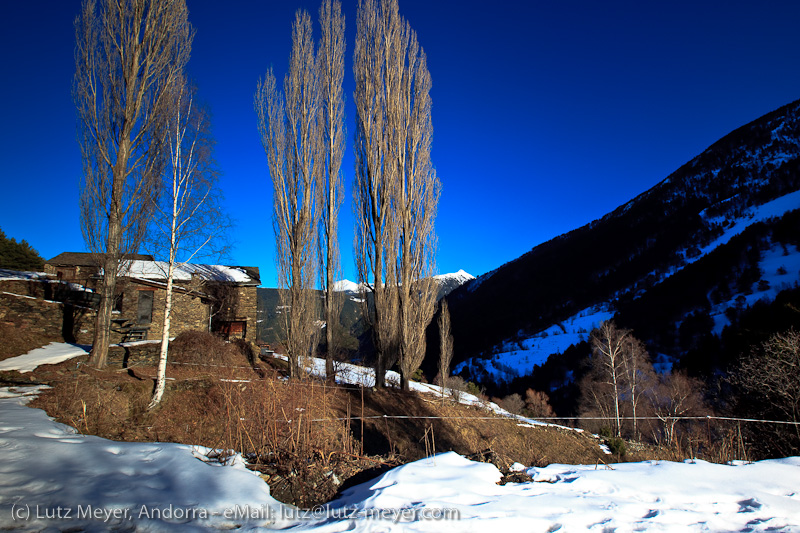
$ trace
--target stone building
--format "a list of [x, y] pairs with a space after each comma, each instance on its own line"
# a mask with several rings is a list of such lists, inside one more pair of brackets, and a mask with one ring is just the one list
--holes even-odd
[[[99, 261], [99, 257], [95, 254], [83, 252], [63, 252], [45, 263], [44, 268], [44, 272], [52, 276], [55, 280], [77, 283], [90, 288], [98, 280], [97, 275], [101, 269]], [[124, 256], [125, 259], [134, 260], [153, 261], [154, 258], [150, 255], [140, 254], [131, 254]]]
[[[174, 277], [173, 298], [170, 333], [171, 338], [187, 330], [212, 331], [229, 338], [243, 338], [256, 341], [257, 299], [257, 288], [260, 283], [259, 268], [218, 265], [183, 264], [177, 267]], [[160, 340], [162, 332], [166, 291], [167, 263], [155, 261], [149, 256], [136, 255], [124, 260], [121, 264], [113, 310], [111, 343], [137, 340]], [[45, 263], [45, 271], [50, 279], [82, 285], [90, 292], [99, 287], [102, 271], [89, 253], [62, 253]], [[85, 317], [82, 332], [86, 334], [85, 327], [92, 321]]]
[[[185, 330], [211, 331], [229, 338], [243, 338], [256, 341], [257, 299], [257, 288], [260, 283], [260, 275], [257, 267], [245, 267], [218, 265], [183, 264], [176, 268], [174, 275], [173, 300], [170, 335], [175, 336]], [[129, 340], [138, 339], [160, 339], [162, 331], [167, 280], [166, 271], [168, 266], [165, 262], [133, 260], [123, 262], [114, 303], [115, 329]]]

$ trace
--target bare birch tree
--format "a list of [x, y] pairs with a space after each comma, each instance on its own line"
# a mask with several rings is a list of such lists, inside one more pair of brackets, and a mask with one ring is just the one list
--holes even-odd
[[442, 400], [444, 400], [445, 394], [445, 390], [447, 386], [450, 374], [450, 367], [453, 355], [453, 338], [451, 332], [450, 314], [447, 300], [443, 298], [441, 301], [441, 308], [438, 323], [439, 328], [440, 346], [439, 365], [438, 365], [442, 391]]
[[432, 318], [436, 289], [428, 278], [432, 275], [435, 244], [433, 225], [439, 193], [439, 185], [430, 162], [432, 128], [430, 116], [430, 78], [424, 54], [418, 45], [416, 35], [399, 14], [397, 0], [361, 0], [358, 10], [356, 46], [354, 54], [355, 98], [357, 112], [355, 209], [357, 222], [356, 233], [356, 250], [359, 281], [372, 292], [373, 299], [366, 314], [372, 327], [375, 350], [376, 385], [383, 386], [385, 370], [399, 358], [404, 387], [424, 355], [424, 329]]
[[82, 230], [88, 248], [95, 253], [104, 271], [90, 361], [99, 368], [106, 365], [112, 307], [120, 261], [126, 253], [135, 252], [144, 235], [163, 162], [162, 153], [165, 124], [174, 111], [169, 95], [189, 58], [193, 34], [185, 1], [130, 0], [104, 1], [84, 0], [81, 14], [76, 20], [76, 68], [73, 85], [73, 95], [79, 118], [79, 135], [83, 164], [81, 203]]
[[221, 194], [217, 186], [218, 177], [213, 158], [213, 141], [211, 137], [209, 113], [196, 102], [196, 89], [185, 80], [176, 86], [174, 98], [177, 112], [168, 124], [166, 151], [169, 160], [164, 173], [161, 200], [155, 207], [155, 219], [149, 246], [157, 255], [166, 257], [166, 280], [165, 308], [156, 386], [149, 408], [153, 408], [159, 404], [165, 391], [165, 386], [175, 271], [177, 267], [199, 256], [221, 255], [225, 248], [224, 232], [232, 225], [220, 206]]
[[326, 373], [328, 380], [334, 380], [335, 326], [339, 322], [344, 296], [334, 290], [334, 280], [341, 271], [338, 238], [338, 214], [342, 203], [343, 183], [340, 171], [344, 149], [344, 106], [343, 89], [345, 42], [345, 22], [339, 1], [323, 0], [319, 12], [321, 33], [318, 56], [321, 96], [319, 125], [322, 131], [323, 155], [323, 171], [319, 184], [322, 190], [319, 196], [321, 205], [320, 230], [320, 263], [325, 266], [322, 270], [322, 287], [325, 293], [326, 351]]
[[625, 396], [631, 407], [633, 437], [638, 439], [638, 417], [643, 401], [647, 396], [648, 390], [655, 386], [656, 379], [654, 369], [648, 353], [643, 343], [632, 335], [628, 335], [624, 346], [622, 364], [622, 371], [624, 382]]
[[292, 31], [292, 49], [288, 71], [284, 79], [283, 95], [278, 91], [274, 74], [271, 69], [258, 84], [255, 101], [259, 129], [266, 154], [273, 187], [274, 204], [273, 223], [276, 238], [281, 299], [283, 308], [287, 355], [290, 363], [290, 377], [300, 377], [302, 357], [313, 356], [318, 338], [318, 329], [316, 325], [317, 299], [314, 288], [318, 264], [317, 237], [319, 207], [317, 179], [322, 171], [323, 163], [319, 125], [320, 105], [319, 70], [315, 54], [311, 20], [307, 12], [297, 11]]
[[[630, 331], [617, 328], [614, 322], [609, 320], [602, 323], [591, 335], [591, 343], [593, 355], [593, 367], [600, 382], [606, 384], [610, 389], [610, 394], [613, 405], [612, 410], [616, 436], [621, 437], [621, 424], [620, 405], [621, 393], [623, 389], [623, 369], [626, 345]], [[600, 398], [596, 390], [592, 393], [596, 398]]]

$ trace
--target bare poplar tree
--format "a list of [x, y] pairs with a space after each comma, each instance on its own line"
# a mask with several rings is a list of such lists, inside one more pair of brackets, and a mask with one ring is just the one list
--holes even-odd
[[165, 124], [174, 111], [169, 95], [189, 58], [193, 34], [185, 1], [129, 0], [104, 0], [98, 9], [96, 0], [84, 0], [80, 17], [76, 18], [76, 68], [73, 86], [73, 95], [79, 118], [79, 134], [83, 163], [83, 178], [81, 198], [81, 215], [83, 235], [89, 249], [96, 254], [104, 271], [90, 362], [99, 367], [105, 366], [108, 352], [111, 313], [120, 261], [126, 253], [136, 252], [145, 232], [163, 163], [162, 152]]
[[390, 146], [397, 170], [397, 177], [393, 191], [393, 202], [399, 239], [396, 260], [399, 299], [400, 363], [403, 390], [408, 390], [410, 377], [419, 367], [425, 355], [425, 331], [434, 314], [438, 286], [433, 277], [434, 271], [436, 240], [434, 226], [441, 186], [430, 161], [430, 153], [433, 130], [431, 116], [431, 79], [424, 53], [418, 44], [415, 32], [401, 18], [400, 27], [402, 31], [393, 34], [401, 54], [392, 54], [390, 70], [400, 72], [398, 98], [389, 101], [389, 130], [392, 136]]
[[166, 274], [167, 282], [161, 344], [156, 386], [149, 408], [153, 408], [159, 404], [164, 394], [173, 298], [174, 276], [176, 268], [200, 255], [221, 255], [225, 248], [224, 233], [231, 225], [221, 206], [221, 194], [218, 188], [218, 174], [214, 165], [209, 113], [196, 102], [196, 89], [185, 80], [175, 87], [174, 95], [177, 112], [169, 122], [166, 146], [166, 154], [169, 159], [163, 177], [161, 200], [155, 207], [154, 227], [148, 245], [157, 255], [166, 257]]
[[318, 263], [317, 245], [319, 204], [317, 182], [323, 166], [319, 125], [320, 105], [319, 71], [314, 48], [311, 19], [307, 12], [297, 11], [292, 31], [292, 49], [288, 71], [285, 77], [283, 95], [278, 90], [272, 69], [259, 82], [255, 98], [258, 125], [266, 155], [273, 186], [274, 205], [273, 224], [276, 238], [281, 299], [283, 305], [287, 355], [290, 363], [290, 377], [301, 377], [301, 357], [313, 356], [318, 338], [318, 329], [316, 325], [317, 299], [314, 289]]
[[450, 366], [453, 355], [453, 338], [451, 332], [450, 314], [447, 300], [443, 298], [441, 301], [441, 308], [438, 322], [440, 341], [439, 372], [441, 381], [442, 393], [442, 400], [444, 400], [445, 392], [450, 374]]
[[430, 149], [432, 134], [430, 90], [431, 84], [425, 56], [407, 22], [399, 15], [397, 0], [362, 0], [358, 10], [356, 47], [354, 55], [355, 97], [357, 111], [355, 208], [357, 221], [356, 248], [359, 281], [372, 292], [373, 301], [366, 314], [371, 322], [376, 353], [376, 385], [383, 386], [383, 373], [399, 356], [404, 388], [424, 356], [424, 330], [433, 316], [436, 288], [430, 278], [434, 269], [435, 237], [433, 227], [439, 195], [439, 184], [430, 162]]
[[345, 42], [345, 22], [339, 1], [323, 0], [319, 12], [321, 34], [318, 55], [321, 97], [319, 125], [322, 131], [323, 155], [323, 171], [319, 184], [322, 190], [319, 196], [321, 205], [320, 230], [320, 262], [323, 266], [321, 279], [325, 297], [326, 347], [326, 375], [329, 380], [334, 380], [335, 330], [343, 304], [343, 295], [334, 290], [334, 281], [340, 272], [340, 260], [338, 238], [338, 214], [342, 203], [343, 183], [340, 171], [344, 149], [344, 106], [343, 89]]
[[377, 387], [385, 386], [385, 371], [396, 359], [395, 291], [386, 287], [393, 287], [392, 270], [386, 267], [394, 262], [385, 255], [392, 248], [391, 199], [391, 187], [394, 171], [388, 145], [389, 136], [385, 101], [389, 98], [383, 63], [386, 50], [385, 23], [375, 0], [361, 0], [358, 9], [353, 71], [355, 80], [354, 96], [356, 108], [354, 214], [356, 219], [356, 261], [360, 285], [371, 294], [372, 300], [364, 293], [364, 315], [371, 328], [375, 354], [375, 383]]

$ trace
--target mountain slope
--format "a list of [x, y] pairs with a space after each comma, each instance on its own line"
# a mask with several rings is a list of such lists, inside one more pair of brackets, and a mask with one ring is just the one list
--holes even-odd
[[[619, 321], [647, 340], [652, 353], [675, 360], [693, 348], [677, 331], [687, 317], [724, 313], [731, 298], [754, 293], [763, 277], [762, 256], [776, 253], [792, 254], [800, 225], [788, 212], [800, 207], [800, 128], [800, 100], [783, 107], [727, 135], [651, 189], [590, 224], [542, 244], [517, 259], [461, 287], [448, 296], [456, 345], [456, 362], [472, 358], [476, 362], [515, 351], [531, 358], [530, 347], [554, 326], [580, 340], [580, 333], [564, 324], [579, 317], [600, 313], [604, 319], [616, 314]], [[792, 286], [799, 276], [787, 266], [782, 285]], [[592, 325], [581, 322], [585, 338]], [[512, 353], [503, 364], [519, 362]], [[540, 351], [532, 358], [540, 360], [547, 355]], [[550, 341], [560, 352], [566, 348]], [[712, 329], [725, 326], [714, 321]], [[516, 372], [526, 372], [520, 363]]]

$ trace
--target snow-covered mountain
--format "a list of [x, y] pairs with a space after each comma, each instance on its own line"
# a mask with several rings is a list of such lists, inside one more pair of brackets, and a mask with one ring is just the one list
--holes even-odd
[[361, 289], [360, 284], [344, 279], [333, 283], [334, 291], [347, 293], [354, 296], [359, 294]]
[[727, 135], [651, 189], [590, 224], [535, 247], [530, 252], [464, 285], [448, 297], [457, 347], [457, 371], [466, 369], [472, 379], [505, 380], [530, 373], [534, 365], [542, 365], [551, 353], [563, 353], [569, 346], [579, 344], [599, 321], [612, 317], [647, 342], [652, 355], [665, 366], [695, 353], [702, 342], [721, 334], [726, 326], [735, 326], [737, 314], [755, 303], [773, 301], [780, 292], [795, 287], [800, 279], [800, 164], [800, 100], [775, 111]]
[[[437, 300], [441, 298], [467, 282], [476, 278], [462, 269], [454, 273], [444, 274], [434, 276], [434, 279], [438, 282], [440, 287]], [[353, 296], [357, 296], [361, 293], [362, 285], [345, 279], [335, 282], [334, 287], [335, 291], [343, 292]]]

